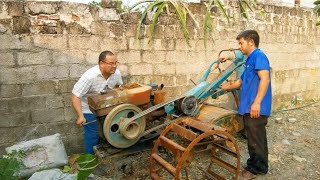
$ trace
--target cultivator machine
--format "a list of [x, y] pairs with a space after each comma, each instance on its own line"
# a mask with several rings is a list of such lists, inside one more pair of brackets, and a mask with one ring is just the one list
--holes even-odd
[[[216, 106], [206, 102], [210, 96], [213, 100], [227, 92], [218, 89], [220, 85], [228, 80], [229, 77], [236, 71], [240, 70], [246, 59], [239, 50], [233, 49], [220, 51], [217, 61], [213, 62], [196, 86], [181, 96], [167, 101], [162, 100], [164, 95], [163, 90], [153, 90], [151, 86], [136, 85], [132, 88], [128, 87], [123, 90], [114, 90], [102, 95], [95, 95], [87, 97], [90, 109], [98, 115], [101, 129], [101, 137], [106, 139], [111, 146], [117, 148], [127, 148], [155, 134], [159, 137], [155, 142], [150, 159], [150, 175], [152, 179], [237, 179], [240, 171], [240, 155], [239, 148], [233, 135], [243, 129], [243, 123], [235, 111]], [[235, 56], [226, 67], [222, 68], [221, 63], [225, 62], [220, 58], [220, 54], [226, 51], [232, 52]], [[157, 124], [147, 116], [154, 116], [165, 115], [173, 117]], [[208, 156], [207, 161], [200, 161], [200, 156]], [[235, 92], [233, 92], [236, 102], [239, 102]]]

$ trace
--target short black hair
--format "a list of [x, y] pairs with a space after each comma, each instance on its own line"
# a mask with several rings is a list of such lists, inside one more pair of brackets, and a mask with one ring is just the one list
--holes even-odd
[[237, 37], [236, 40], [241, 40], [239, 39], [243, 38], [248, 41], [249, 40], [253, 40], [256, 47], [259, 47], [259, 40], [260, 42], [259, 33], [258, 35], [257, 31], [253, 30], [244, 30], [246, 31], [242, 31]]
[[98, 63], [100, 63], [100, 62], [105, 60], [107, 56], [113, 56], [114, 54], [110, 51], [105, 51], [101, 52], [99, 56], [99, 60]]

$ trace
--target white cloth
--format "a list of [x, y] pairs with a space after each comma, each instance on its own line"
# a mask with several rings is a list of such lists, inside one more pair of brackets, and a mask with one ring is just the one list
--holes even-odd
[[83, 113], [92, 113], [89, 108], [87, 99], [87, 95], [90, 94], [97, 94], [101, 92], [107, 86], [112, 89], [113, 88], [117, 85], [122, 85], [123, 83], [120, 71], [117, 69], [114, 74], [113, 74], [106, 80], [103, 76], [99, 68], [99, 64], [87, 70], [80, 78], [74, 86], [72, 93], [76, 96], [81, 98], [82, 109]]

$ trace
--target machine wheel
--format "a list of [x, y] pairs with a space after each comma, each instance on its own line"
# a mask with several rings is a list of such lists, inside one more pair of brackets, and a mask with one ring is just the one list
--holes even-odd
[[106, 117], [103, 126], [103, 132], [105, 137], [109, 143], [113, 146], [117, 148], [127, 148], [135, 144], [139, 139], [139, 135], [144, 132], [146, 124], [145, 118], [142, 117], [130, 123], [127, 119], [132, 117], [142, 111], [140, 108], [131, 104], [122, 104], [112, 109]]
[[[197, 120], [197, 119], [186, 117], [168, 126], [162, 133], [154, 145], [150, 159], [150, 175], [152, 179], [202, 179], [238, 179], [240, 171], [240, 153], [239, 148], [234, 138], [223, 128]], [[204, 156], [208, 158], [203, 158]]]

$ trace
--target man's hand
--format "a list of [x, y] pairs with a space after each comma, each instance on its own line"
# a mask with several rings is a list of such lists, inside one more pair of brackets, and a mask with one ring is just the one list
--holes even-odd
[[250, 117], [253, 118], [259, 118], [260, 117], [260, 113], [261, 105], [260, 103], [256, 103], [254, 102], [251, 107], [250, 113]]
[[228, 61], [226, 60], [231, 60], [234, 58], [230, 56], [223, 56], [219, 58], [222, 60], [220, 62], [222, 63]]
[[86, 124], [86, 118], [85, 120], [84, 116], [80, 116], [82, 117], [78, 117], [76, 124], [80, 126], [81, 128], [85, 122]]
[[219, 86], [219, 88], [226, 91], [226, 90], [230, 90], [229, 89], [228, 87], [231, 85], [223, 84]]

